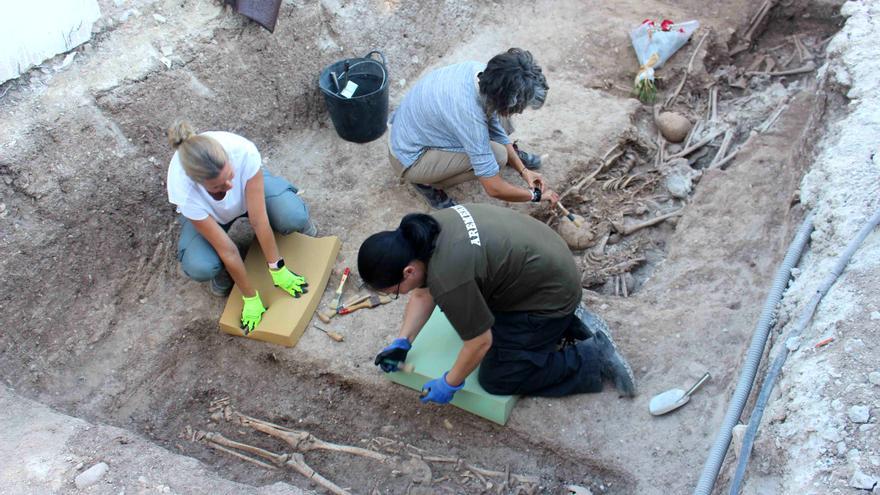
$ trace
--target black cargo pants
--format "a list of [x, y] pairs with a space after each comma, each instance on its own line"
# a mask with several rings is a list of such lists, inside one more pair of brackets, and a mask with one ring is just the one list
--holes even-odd
[[583, 338], [589, 335], [580, 320], [573, 314], [558, 318], [550, 318], [524, 312], [494, 313], [495, 323], [492, 328], [493, 343], [480, 365], [479, 382], [487, 392], [499, 395], [525, 395], [555, 397], [581, 393], [601, 392], [602, 386], [598, 357], [592, 347], [581, 344], [559, 346], [567, 338]]

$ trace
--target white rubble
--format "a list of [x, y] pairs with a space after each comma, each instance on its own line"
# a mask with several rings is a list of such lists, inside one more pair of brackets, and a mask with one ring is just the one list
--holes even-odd
[[849, 409], [848, 414], [849, 419], [854, 423], [862, 424], [868, 422], [870, 418], [870, 414], [868, 406], [860, 405], [854, 405]]
[[108, 472], [109, 466], [104, 462], [99, 462], [75, 477], [75, 484], [79, 489], [83, 489], [96, 483]]

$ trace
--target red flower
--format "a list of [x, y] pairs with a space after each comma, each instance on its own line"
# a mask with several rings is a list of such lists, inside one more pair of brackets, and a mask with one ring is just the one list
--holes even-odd
[[645, 19], [642, 23], [642, 25], [647, 24], [651, 26], [654, 26], [654, 21], [653, 21], [650, 19]]
[[675, 23], [671, 20], [665, 19], [661, 22], [661, 30], [664, 31], [669, 31], [671, 26]]

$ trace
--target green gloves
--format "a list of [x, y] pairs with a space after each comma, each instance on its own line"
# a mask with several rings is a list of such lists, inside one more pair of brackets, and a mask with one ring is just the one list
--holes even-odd
[[[273, 280], [274, 285], [280, 288], [297, 299], [303, 293], [307, 291], [308, 284], [304, 277], [298, 275], [292, 272], [286, 267], [283, 266], [277, 270], [270, 269], [270, 274]], [[246, 336], [258, 326], [266, 309], [260, 297], [259, 292], [256, 292], [254, 297], [242, 297], [244, 303], [241, 315], [241, 322], [243, 330]]]
[[270, 273], [274, 283], [274, 285], [285, 291], [292, 296], [296, 298], [300, 297], [300, 295], [307, 291], [308, 284], [305, 278], [290, 271], [286, 266], [282, 266], [279, 270], [274, 270], [270, 269]]
[[263, 314], [266, 310], [261, 300], [258, 292], [256, 292], [254, 297], [248, 297], [242, 296], [244, 304], [241, 316], [242, 329], [244, 330], [245, 335], [250, 334], [260, 322]]

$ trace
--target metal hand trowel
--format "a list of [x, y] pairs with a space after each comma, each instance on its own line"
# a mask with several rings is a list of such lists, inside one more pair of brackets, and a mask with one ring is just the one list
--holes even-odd
[[711, 377], [710, 373], [706, 372], [701, 379], [688, 390], [684, 391], [680, 389], [671, 389], [655, 396], [651, 400], [649, 404], [649, 409], [651, 414], [657, 416], [665, 414], [674, 410], [686, 404], [693, 393]]

